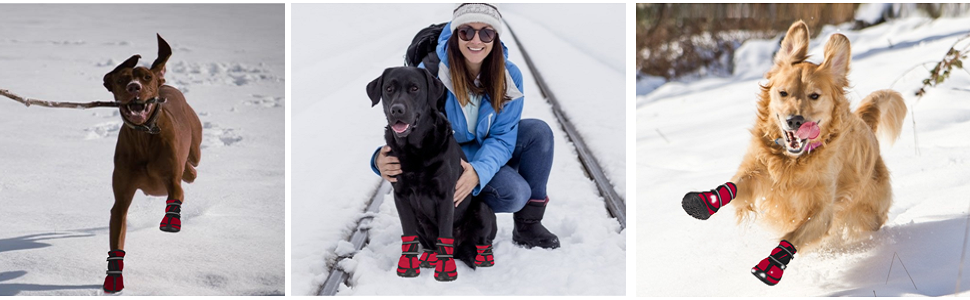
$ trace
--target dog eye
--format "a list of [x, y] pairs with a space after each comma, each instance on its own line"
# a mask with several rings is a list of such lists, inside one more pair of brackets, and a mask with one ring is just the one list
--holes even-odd
[[783, 97], [787, 97], [788, 95], [789, 94], [785, 91], [781, 91], [780, 94]]
[[813, 100], [817, 100], [818, 99], [820, 95], [816, 93], [813, 93], [808, 96]]
[[410, 91], [412, 92], [416, 92], [418, 91], [418, 87], [416, 86], [412, 86], [414, 87], [411, 87]]
[[152, 76], [150, 75], [145, 75], [144, 77], [146, 81], [148, 81], [152, 80]]
[[388, 87], [384, 90], [389, 93], [392, 92], [393, 92], [393, 88], [392, 87]]

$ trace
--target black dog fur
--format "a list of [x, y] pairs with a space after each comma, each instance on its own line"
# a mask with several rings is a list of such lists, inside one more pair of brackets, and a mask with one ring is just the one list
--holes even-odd
[[[385, 135], [386, 143], [391, 149], [390, 155], [396, 156], [400, 161], [402, 173], [396, 176], [397, 181], [393, 183], [395, 202], [402, 224], [404, 235], [416, 235], [424, 249], [434, 249], [438, 237], [455, 237], [455, 258], [466, 263], [471, 268], [475, 269], [476, 244], [481, 245], [491, 244], [497, 231], [495, 214], [489, 206], [469, 195], [456, 209], [453, 202], [456, 184], [463, 170], [459, 160], [466, 159], [454, 136], [448, 118], [443, 114], [445, 97], [440, 97], [445, 91], [443, 84], [428, 71], [413, 67], [386, 68], [382, 75], [368, 84], [367, 92], [374, 106], [383, 99], [383, 107], [388, 123]], [[394, 130], [395, 124], [398, 128], [407, 125], [401, 133]]]

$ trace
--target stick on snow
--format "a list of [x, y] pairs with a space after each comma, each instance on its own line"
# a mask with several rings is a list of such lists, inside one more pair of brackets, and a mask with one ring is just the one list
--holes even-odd
[[99, 107], [113, 107], [115, 108], [120, 106], [119, 102], [111, 101], [97, 101], [85, 103], [73, 102], [65, 102], [51, 101], [27, 98], [14, 94], [4, 89], [0, 89], [0, 94], [6, 97], [21, 103], [27, 106], [35, 105], [54, 108], [68, 108], [85, 109]]

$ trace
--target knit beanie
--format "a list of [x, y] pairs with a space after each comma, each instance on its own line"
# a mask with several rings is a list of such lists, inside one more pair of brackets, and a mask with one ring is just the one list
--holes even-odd
[[496, 4], [480, 3], [464, 3], [458, 5], [454, 11], [451, 26], [452, 31], [456, 30], [460, 25], [479, 22], [487, 24], [494, 28], [500, 36], [502, 33], [501, 13], [500, 15]]

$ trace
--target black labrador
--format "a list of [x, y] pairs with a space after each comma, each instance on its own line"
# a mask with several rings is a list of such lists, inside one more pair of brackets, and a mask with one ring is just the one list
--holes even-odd
[[[463, 171], [460, 160], [466, 159], [462, 150], [453, 136], [452, 127], [444, 114], [445, 88], [441, 82], [425, 69], [410, 67], [386, 68], [382, 75], [368, 84], [367, 91], [373, 106], [383, 99], [383, 107], [388, 123], [385, 134], [386, 144], [392, 149], [389, 154], [399, 159], [402, 173], [396, 176], [397, 181], [393, 183], [395, 203], [402, 223], [404, 236], [416, 235], [424, 249], [435, 249], [435, 242], [442, 242], [437, 238], [455, 238], [454, 258], [463, 261], [474, 270], [477, 251], [476, 245], [491, 245], [497, 231], [495, 214], [489, 206], [470, 195], [456, 207], [453, 202], [456, 184]], [[437, 269], [435, 278], [441, 281], [454, 280], [457, 274], [452, 270], [453, 266], [444, 270]], [[419, 271], [416, 267], [405, 272], [399, 269], [398, 274], [404, 277], [418, 276]], [[437, 255], [440, 260], [446, 260], [453, 254], [439, 246]], [[412, 251], [405, 250], [405, 255], [416, 254], [416, 245]], [[491, 266], [490, 256], [489, 262], [478, 266]], [[487, 255], [491, 255], [490, 246]]]

